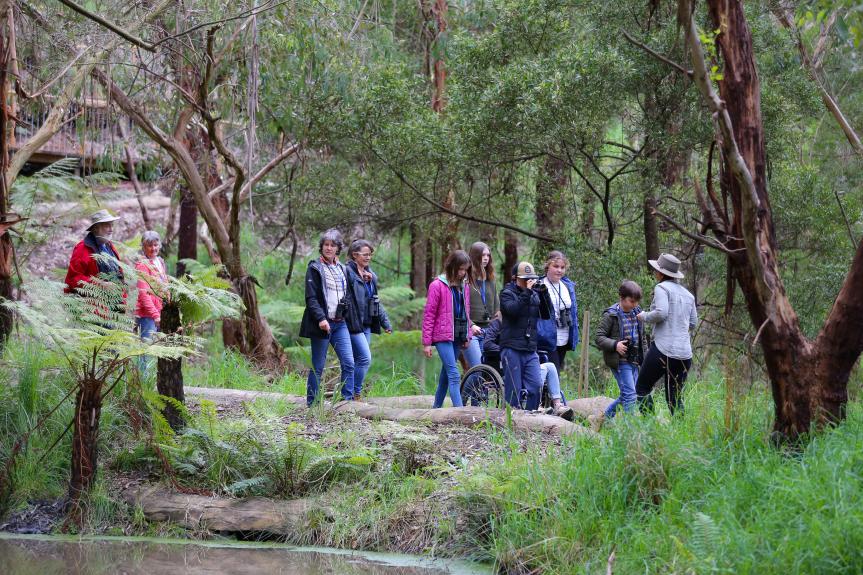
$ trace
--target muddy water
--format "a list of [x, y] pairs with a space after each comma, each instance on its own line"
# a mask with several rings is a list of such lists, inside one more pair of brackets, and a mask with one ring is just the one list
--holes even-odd
[[271, 544], [255, 544], [196, 542], [126, 538], [87, 538], [77, 539], [42, 536], [14, 536], [0, 534], [0, 574], [5, 575], [120, 575], [233, 575], [275, 574], [284, 575], [468, 575], [490, 574], [491, 570], [460, 562], [441, 562], [417, 557], [381, 554], [358, 554], [336, 550], [294, 547]]

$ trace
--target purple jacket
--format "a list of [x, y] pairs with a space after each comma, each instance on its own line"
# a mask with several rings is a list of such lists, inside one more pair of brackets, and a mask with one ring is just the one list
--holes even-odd
[[[429, 284], [422, 326], [422, 345], [427, 346], [439, 342], [454, 341], [454, 312], [451, 292], [445, 276], [441, 275]], [[465, 305], [465, 312], [468, 319], [468, 341], [471, 337], [470, 306], [470, 299], [468, 289], [463, 289]]]

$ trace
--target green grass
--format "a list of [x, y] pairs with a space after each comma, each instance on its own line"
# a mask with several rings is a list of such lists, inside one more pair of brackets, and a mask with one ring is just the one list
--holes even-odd
[[576, 440], [562, 453], [540, 454], [519, 452], [488, 463], [480, 482], [468, 481], [462, 487], [468, 497], [483, 499], [497, 512], [485, 556], [514, 571], [535, 569], [545, 573], [602, 573], [612, 551], [615, 556], [614, 573], [859, 573], [863, 567], [863, 417], [859, 404], [851, 407], [848, 420], [837, 428], [815, 436], [802, 452], [781, 452], [768, 444], [770, 403], [762, 391], [741, 399], [736, 409], [740, 430], [728, 436], [723, 427], [721, 387], [717, 377], [691, 384], [685, 417], [622, 417], [603, 431], [604, 441]]

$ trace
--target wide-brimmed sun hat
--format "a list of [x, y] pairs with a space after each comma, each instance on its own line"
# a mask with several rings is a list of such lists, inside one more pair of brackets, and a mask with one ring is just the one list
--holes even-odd
[[676, 257], [670, 254], [661, 254], [657, 260], [647, 260], [652, 268], [669, 277], [679, 279], [684, 277], [684, 274], [679, 271], [682, 262]]
[[87, 229], [87, 230], [91, 230], [95, 225], [102, 223], [106, 223], [115, 221], [120, 219], [119, 217], [112, 214], [106, 209], [104, 210], [100, 210], [91, 215], [91, 222]]
[[539, 277], [535, 272], [535, 267], [530, 263], [525, 261], [521, 261], [513, 269], [513, 275], [520, 279], [538, 279]]

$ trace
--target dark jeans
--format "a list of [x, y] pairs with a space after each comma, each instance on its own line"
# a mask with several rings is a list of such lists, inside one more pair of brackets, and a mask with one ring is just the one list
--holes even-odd
[[564, 367], [565, 363], [565, 357], [570, 348], [569, 344], [565, 344], [567, 345], [559, 346], [554, 350], [548, 353], [548, 357], [550, 362], [554, 363], [559, 373], [561, 373]]
[[[539, 360], [537, 352], [526, 352], [514, 350], [510, 348], [502, 348], [501, 353], [501, 359], [503, 371], [505, 401], [513, 407], [534, 410], [538, 409], [540, 402], [540, 396], [542, 384]], [[525, 400], [523, 405], [521, 400], [523, 395]]]
[[656, 383], [660, 378], [664, 378], [664, 390], [669, 409], [673, 415], [677, 411], [683, 412], [682, 392], [691, 364], [691, 359], [682, 360], [669, 357], [661, 353], [653, 343], [647, 353], [639, 372], [636, 384], [636, 393], [639, 409], [643, 412], [653, 412], [653, 402], [651, 393]]

